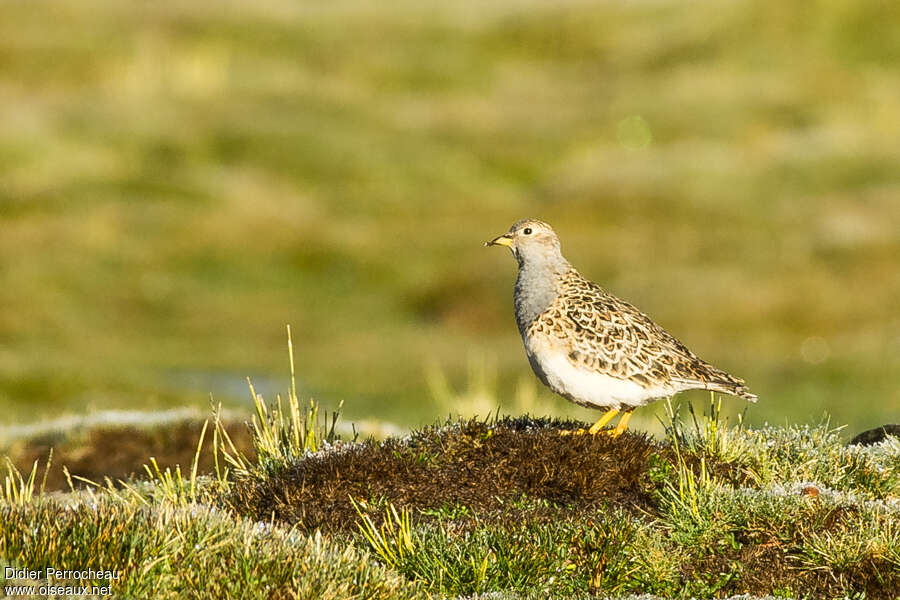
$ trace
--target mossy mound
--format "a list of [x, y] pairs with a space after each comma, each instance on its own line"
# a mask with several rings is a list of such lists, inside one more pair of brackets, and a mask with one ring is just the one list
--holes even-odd
[[532, 504], [544, 504], [562, 508], [575, 514], [610, 505], [621, 506], [632, 512], [650, 509], [651, 503], [647, 488], [649, 458], [661, 448], [645, 434], [628, 433], [616, 439], [606, 436], [560, 435], [580, 427], [581, 423], [538, 420], [524, 417], [489, 423], [475, 420], [421, 430], [406, 438], [363, 442], [335, 451], [315, 454], [268, 477], [246, 480], [237, 486], [229, 503], [256, 518], [277, 520], [297, 525], [305, 530], [355, 531], [358, 515], [350, 499], [373, 505], [388, 501], [398, 507], [413, 507], [421, 513], [456, 506], [466, 507], [467, 512], [485, 517], [495, 513], [508, 513], [516, 501], [527, 497]]

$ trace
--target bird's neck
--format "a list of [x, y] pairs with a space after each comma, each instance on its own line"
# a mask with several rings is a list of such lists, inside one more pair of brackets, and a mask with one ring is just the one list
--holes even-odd
[[520, 262], [514, 295], [516, 319], [520, 333], [524, 336], [528, 326], [543, 312], [549, 307], [559, 294], [559, 280], [572, 266], [566, 261], [560, 257], [555, 260], [530, 260]]

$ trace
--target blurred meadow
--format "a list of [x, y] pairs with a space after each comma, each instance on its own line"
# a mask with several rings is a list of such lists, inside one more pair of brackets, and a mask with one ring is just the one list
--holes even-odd
[[[343, 399], [346, 420], [411, 426], [434, 423], [452, 413], [523, 412], [590, 419], [595, 414], [572, 406], [535, 384], [518, 337], [510, 304], [516, 267], [508, 252], [480, 245], [523, 216], [543, 217], [558, 229], [566, 255], [585, 275], [640, 307], [708, 361], [746, 378], [761, 400], [746, 413], [750, 424], [818, 423], [826, 413], [851, 433], [900, 418], [900, 3], [868, 0], [682, 2], [412, 1], [117, 2], [112, 0], [0, 2], [0, 402], [4, 422], [19, 423], [107, 409], [159, 410], [181, 406], [206, 407], [211, 394], [231, 407], [250, 409], [246, 375], [267, 398], [287, 389], [286, 324], [292, 324], [299, 393], [333, 409]], [[653, 427], [658, 406], [636, 413], [634, 428]], [[741, 400], [724, 400], [732, 415], [744, 409]]]

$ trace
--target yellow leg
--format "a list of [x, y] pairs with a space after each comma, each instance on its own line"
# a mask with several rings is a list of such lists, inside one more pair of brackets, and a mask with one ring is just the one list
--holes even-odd
[[592, 435], [596, 435], [603, 427], [620, 412], [616, 409], [609, 409], [606, 413], [589, 428], [588, 433]]
[[592, 435], [596, 434], [613, 418], [620, 412], [616, 409], [610, 409], [596, 422], [591, 426], [589, 430], [580, 429], [571, 431], [561, 431], [559, 435], [582, 435], [588, 433]]
[[611, 433], [612, 437], [618, 437], [626, 430], [628, 422], [632, 415], [634, 409], [631, 409], [624, 412], [615, 429]]

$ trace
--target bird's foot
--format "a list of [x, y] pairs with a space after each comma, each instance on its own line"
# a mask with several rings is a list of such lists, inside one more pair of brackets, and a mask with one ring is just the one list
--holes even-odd
[[620, 437], [625, 430], [624, 426], [623, 428], [615, 427], [617, 428], [605, 430], [601, 432], [603, 435], [607, 435], [614, 439]]
[[611, 409], [587, 430], [580, 428], [576, 430], [568, 430], [560, 431], [560, 435], [566, 436], [571, 435], [607, 435], [613, 438], [619, 437], [626, 429], [632, 413], [633, 409], [625, 411], [616, 427], [612, 429], [602, 429], [619, 411], [615, 409]]
[[631, 417], [633, 409], [625, 412], [615, 428], [608, 433], [614, 438], [617, 438], [622, 435], [626, 429], [629, 421]]
[[562, 436], [583, 435], [589, 432], [585, 428], [580, 428], [576, 430], [563, 430], [559, 431], [559, 435]]
[[614, 437], [618, 437], [619, 433], [615, 433], [616, 429], [606, 429], [595, 431], [588, 429], [581, 428], [574, 430], [563, 430], [559, 432], [560, 436], [589, 435], [609, 435]]

